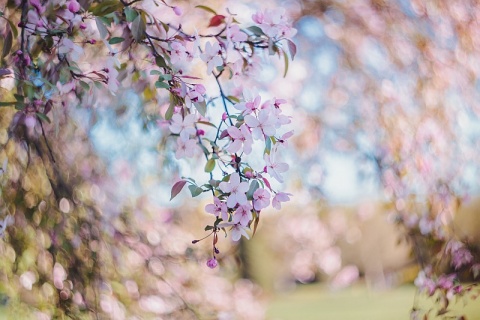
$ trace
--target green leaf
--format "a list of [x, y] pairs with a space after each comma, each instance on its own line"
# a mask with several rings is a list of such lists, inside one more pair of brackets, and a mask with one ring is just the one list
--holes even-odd
[[165, 118], [166, 120], [170, 120], [172, 117], [174, 112], [175, 104], [172, 99], [169, 106], [169, 107], [166, 112], [165, 114]]
[[287, 39], [287, 43], [290, 54], [292, 61], [293, 61], [296, 55], [297, 51], [296, 45], [292, 41]]
[[240, 101], [237, 97], [229, 95], [227, 98], [233, 102], [237, 103], [241, 102]]
[[195, 7], [206, 11], [211, 13], [215, 15], [217, 15], [217, 12], [211, 8], [207, 6], [202, 5], [198, 5]]
[[285, 68], [283, 77], [285, 78], [287, 74], [289, 65], [289, 60], [287, 54], [283, 51], [284, 58]]
[[133, 38], [134, 38], [136, 42], [140, 42], [145, 38], [146, 24], [146, 20], [144, 14], [139, 14], [132, 23], [131, 29]]
[[211, 230], [215, 227], [207, 225], [204, 230], [207, 231]]
[[260, 217], [258, 214], [254, 219], [254, 224], [252, 238], [255, 235], [258, 225], [260, 218]]
[[13, 35], [16, 39], [18, 36], [18, 31], [14, 23], [8, 19], [6, 19], [9, 25], [12, 32], [13, 32]]
[[4, 40], [3, 46], [1, 59], [5, 58], [10, 52], [10, 49], [11, 51], [13, 41], [12, 32], [9, 30]]
[[168, 33], [169, 29], [170, 29], [169, 25], [163, 22], [161, 22], [162, 25], [166, 32]]
[[269, 38], [268, 43], [268, 47], [269, 55], [275, 55], [277, 49], [276, 48], [275, 44], [271, 38]]
[[178, 195], [183, 188], [187, 182], [186, 180], [181, 180], [177, 182], [176, 182], [173, 186], [171, 190], [171, 196], [170, 201]]
[[198, 110], [201, 115], [205, 117], [206, 113], [206, 102], [204, 101], [200, 102], [195, 102], [194, 105], [197, 110]]
[[208, 160], [205, 166], [205, 172], [209, 173], [212, 172], [215, 167], [216, 163], [215, 158], [214, 160], [213, 158]]
[[14, 97], [15, 97], [17, 101], [24, 101], [25, 97], [23, 95], [15, 94], [14, 93]]
[[257, 26], [250, 26], [252, 27], [248, 27], [247, 30], [251, 32], [255, 35], [260, 36], [265, 36], [265, 34], [262, 30], [262, 29]]
[[158, 56], [155, 58], [156, 64], [156, 65], [162, 68], [168, 68], [168, 67], [165, 60], [162, 56]]
[[270, 154], [271, 148], [271, 139], [269, 138], [268, 137], [265, 141], [265, 149], [264, 153], [266, 154]]
[[169, 89], [170, 87], [170, 85], [164, 82], [156, 81], [155, 83], [155, 87], [158, 88]]
[[215, 125], [209, 122], [203, 121], [197, 121], [197, 123], [210, 126], [216, 128], [217, 128]]
[[246, 194], [248, 199], [250, 200], [253, 199], [253, 195], [255, 191], [259, 188], [259, 184], [257, 180], [253, 180], [251, 184], [250, 185], [249, 189]]
[[93, 82], [96, 88], [98, 89], [102, 89], [103, 87], [102, 83], [98, 81], [95, 81]]
[[192, 197], [195, 197], [201, 194], [202, 192], [203, 194], [203, 189], [195, 185], [189, 185], [189, 187], [188, 187], [191, 193]]
[[80, 80], [79, 82], [81, 86], [83, 89], [88, 91], [89, 89], [90, 91], [90, 85], [84, 81], [82, 81]]
[[95, 16], [104, 16], [114, 12], [114, 11], [121, 8], [121, 2], [117, 0], [107, 0], [100, 3], [97, 3], [92, 9], [92, 5], [89, 9]]
[[35, 91], [31, 82], [24, 82], [23, 89], [26, 96], [31, 100], [33, 100], [35, 92]]
[[207, 156], [209, 155], [209, 151], [208, 150], [203, 144], [199, 144], [200, 147], [205, 155]]
[[37, 112], [36, 114], [38, 118], [39, 118], [43, 121], [50, 123], [51, 123], [51, 121], [45, 114]]
[[130, 7], [125, 7], [124, 10], [125, 15], [127, 22], [133, 22], [138, 15], [138, 12]]
[[125, 39], [121, 37], [114, 37], [109, 40], [109, 44], [117, 44], [123, 42]]
[[15, 109], [19, 110], [23, 110], [25, 107], [25, 103], [20, 101], [17, 101], [15, 104]]
[[150, 75], [163, 75], [163, 73], [161, 71], [157, 70], [151, 70]]

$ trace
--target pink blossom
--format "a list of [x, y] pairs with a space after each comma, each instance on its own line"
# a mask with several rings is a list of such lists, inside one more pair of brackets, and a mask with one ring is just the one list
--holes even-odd
[[216, 258], [212, 258], [208, 259], [206, 264], [209, 268], [213, 269], [217, 267], [218, 266], [218, 262], [217, 262]]
[[451, 274], [449, 275], [440, 275], [440, 276], [437, 281], [437, 287], [439, 288], [448, 290], [454, 287], [454, 281], [456, 278], [456, 274]]
[[248, 224], [252, 219], [252, 214], [251, 209], [252, 211], [252, 206], [248, 203], [244, 205], [240, 205], [235, 212], [235, 214], [233, 217], [233, 221], [231, 221], [235, 224], [239, 223], [243, 226], [248, 226]]
[[282, 183], [284, 182], [283, 178], [280, 174], [285, 172], [289, 169], [289, 165], [286, 163], [276, 162], [274, 158], [275, 158], [275, 153], [272, 152], [270, 155], [265, 153], [264, 158], [264, 159], [267, 165], [266, 167], [266, 171], [267, 173], [278, 181]]
[[452, 261], [451, 262], [452, 266], [454, 266], [455, 270], [459, 269], [459, 268], [472, 262], [473, 260], [473, 256], [471, 253], [465, 246], [462, 242], [454, 240], [451, 240], [446, 247], [446, 251], [450, 253], [452, 257]]
[[274, 197], [272, 201], [272, 205], [275, 209], [280, 210], [281, 208], [281, 202], [285, 202], [290, 201], [290, 196], [293, 196], [290, 193], [278, 192]]
[[59, 43], [58, 52], [60, 54], [72, 54], [72, 58], [75, 60], [78, 60], [78, 58], [82, 53], [83, 55], [83, 48], [76, 44], [71, 40], [67, 37], [63, 37]]
[[177, 140], [177, 144], [176, 148], [177, 148], [175, 155], [176, 159], [180, 159], [185, 157], [189, 157], [190, 158], [194, 156], [196, 152], [197, 148], [197, 144], [196, 140], [191, 139], [187, 139], [185, 142], [182, 138], [178, 138]]
[[250, 115], [245, 116], [245, 122], [252, 130], [252, 134], [253, 138], [257, 140], [261, 139], [265, 136], [271, 136], [275, 135], [276, 130], [274, 124], [274, 118], [270, 117], [270, 112], [265, 109], [260, 111], [258, 114], [258, 118], [254, 116], [249, 114]]
[[186, 101], [187, 105], [197, 102], [203, 102], [206, 91], [205, 87], [201, 84], [195, 84], [193, 88], [189, 91], [188, 92], [186, 96]]
[[242, 114], [250, 114], [254, 112], [259, 108], [261, 100], [261, 97], [258, 95], [251, 99], [247, 98], [245, 102], [238, 103], [233, 106], [238, 110], [242, 111]]
[[230, 209], [234, 207], [238, 204], [243, 205], [247, 203], [246, 191], [247, 193], [249, 186], [247, 182], [241, 182], [239, 174], [236, 172], [231, 174], [229, 182], [221, 182], [219, 186], [221, 190], [225, 193], [229, 193], [227, 201], [227, 205]]
[[228, 146], [227, 151], [231, 153], [243, 152], [247, 155], [251, 153], [253, 141], [251, 133], [246, 125], [243, 125], [238, 128], [234, 126], [227, 127], [227, 131], [233, 142]]
[[181, 140], [185, 142], [190, 139], [190, 135], [195, 135], [196, 131], [194, 126], [195, 120], [195, 114], [189, 114], [182, 118], [181, 114], [176, 113], [172, 116], [171, 123], [169, 127], [170, 131], [175, 134], [179, 134]]
[[257, 23], [264, 33], [268, 36], [272, 38], [280, 38], [284, 37], [289, 38], [293, 37], [296, 33], [296, 29], [292, 28], [290, 23], [287, 19], [285, 15], [285, 11], [282, 7], [273, 9], [262, 11], [256, 13], [252, 16], [252, 20]]
[[230, 68], [232, 79], [235, 84], [237, 84], [238, 79], [243, 75], [244, 61], [243, 59], [239, 59], [232, 63], [228, 63], [228, 67]]
[[235, 42], [239, 42], [246, 41], [248, 37], [247, 36], [244, 32], [241, 31], [240, 27], [236, 24], [231, 24], [227, 29], [226, 31], [227, 39], [235, 43]]
[[463, 247], [453, 252], [452, 257], [452, 265], [454, 266], [455, 270], [457, 270], [463, 266], [468, 264], [472, 262], [473, 260], [473, 256], [470, 251], [467, 248]]
[[228, 211], [226, 203], [220, 200], [219, 199], [218, 197], [214, 197], [214, 202], [215, 203], [206, 205], [205, 208], [206, 212], [210, 213], [218, 217], [221, 213], [221, 217], [223, 221], [228, 221]]
[[203, 61], [207, 63], [207, 74], [211, 74], [214, 68], [223, 65], [223, 60], [221, 56], [220, 57], [221, 51], [221, 50], [220, 46], [218, 42], [214, 42], [212, 46], [211, 42], [207, 42], [206, 45], [204, 52], [200, 56]]
[[430, 295], [428, 296], [432, 296], [436, 290], [436, 285], [435, 281], [431, 279], [430, 274], [431, 271], [428, 267], [427, 270], [424, 270], [420, 271], [417, 277], [414, 282], [414, 283], [421, 291], [425, 291]]
[[218, 226], [221, 228], [223, 228], [232, 227], [231, 230], [232, 241], [239, 241], [242, 235], [246, 238], [249, 239], [249, 234], [245, 231], [249, 228], [243, 226], [239, 223], [225, 222], [227, 223], [220, 223]]
[[170, 59], [171, 63], [175, 65], [179, 63], [184, 62], [187, 58], [187, 50], [180, 42], [176, 41], [170, 44], [171, 50], [170, 55]]
[[291, 130], [282, 135], [281, 137], [277, 139], [276, 148], [278, 149], [279, 146], [284, 147], [288, 147], [288, 139], [293, 136], [294, 132], [295, 131]]
[[253, 196], [253, 200], [254, 210], [259, 211], [269, 206], [270, 204], [270, 194], [267, 190], [262, 188], [258, 188], [254, 193]]

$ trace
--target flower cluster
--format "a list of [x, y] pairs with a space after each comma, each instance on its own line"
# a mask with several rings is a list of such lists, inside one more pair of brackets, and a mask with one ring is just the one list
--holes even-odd
[[[293, 133], [285, 128], [291, 121], [282, 108], [286, 101], [281, 99], [262, 99], [259, 94], [251, 94], [246, 80], [257, 72], [267, 53], [285, 60], [285, 66], [295, 56], [296, 48], [289, 38], [295, 33], [284, 13], [277, 10], [255, 13], [247, 26], [240, 24], [232, 14], [223, 15], [206, 6], [197, 6], [196, 12], [210, 17], [209, 27], [202, 29], [200, 24], [190, 28], [181, 8], [159, 0], [154, 8], [149, 1], [77, 1], [18, 0], [10, 2], [8, 11], [0, 11], [0, 31], [2, 42], [0, 81], [6, 75], [13, 78], [12, 94], [0, 102], [1, 107], [14, 107], [8, 133], [9, 142], [15, 143], [23, 148], [8, 173], [12, 172], [9, 183], [18, 187], [10, 180], [18, 177], [26, 191], [32, 181], [25, 177], [35, 171], [30, 167], [42, 163], [48, 178], [37, 186], [45, 189], [41, 196], [28, 195], [28, 210], [19, 210], [0, 221], [0, 236], [9, 231], [9, 224], [35, 226], [41, 239], [48, 238], [51, 273], [42, 276], [63, 303], [55, 312], [77, 313], [99, 305], [96, 309], [120, 320], [125, 316], [120, 303], [113, 296], [114, 289], [103, 286], [101, 291], [89, 290], [97, 283], [106, 283], [102, 277], [109, 277], [93, 269], [109, 254], [104, 251], [97, 211], [84, 204], [83, 194], [97, 195], [99, 188], [95, 185], [86, 193], [78, 191], [84, 185], [69, 188], [59, 169], [64, 159], [56, 160], [55, 156], [66, 151], [64, 139], [57, 138], [67, 130], [71, 110], [87, 105], [95, 107], [127, 90], [144, 100], [142, 114], [168, 132], [163, 131], [162, 144], [176, 159], [184, 161], [197, 156], [204, 157], [202, 166], [210, 179], [199, 184], [190, 178], [184, 178], [173, 185], [171, 197], [175, 196], [187, 185], [193, 197], [210, 192], [213, 200], [205, 209], [215, 220], [205, 228], [213, 237], [213, 257], [207, 261], [207, 267], [216, 268], [219, 251], [216, 246], [220, 230], [228, 232], [234, 241], [251, 235], [250, 228], [254, 233], [262, 211], [271, 205], [278, 210], [292, 195], [279, 191], [273, 181], [282, 182], [289, 165], [281, 161], [281, 153]], [[165, 254], [163, 249], [152, 232], [141, 240], [152, 244], [151, 249], [139, 244], [114, 226], [115, 222], [102, 220], [108, 227], [106, 238], [112, 239], [116, 248], [133, 246], [128, 261], [133, 264], [144, 258], [150, 272], [160, 276], [169, 262], [152, 263], [151, 256]], [[39, 274], [27, 271], [17, 277], [26, 290], [36, 290], [40, 287]], [[154, 313], [164, 313], [152, 297], [139, 304]], [[134, 282], [128, 281], [124, 285], [133, 298], [139, 291]], [[82, 164], [77, 166], [84, 176], [93, 176]], [[18, 229], [12, 226], [11, 237], [19, 237]], [[56, 221], [61, 223], [49, 224], [52, 211]], [[0, 176], [6, 172], [6, 161], [0, 169]], [[89, 212], [76, 215], [80, 207]], [[71, 165], [76, 156], [72, 154], [68, 157]], [[65, 250], [56, 250], [69, 242]], [[16, 193], [2, 194], [2, 199]], [[64, 259], [63, 254], [70, 255], [72, 259]], [[250, 165], [252, 159], [261, 164]], [[26, 170], [18, 170], [24, 162]], [[63, 232], [71, 226], [75, 231]], [[73, 225], [64, 221], [74, 219]], [[99, 256], [93, 260], [89, 253]]]
[[[15, 101], [4, 103], [14, 105], [18, 111], [11, 125], [11, 130], [20, 140], [26, 131], [29, 138], [42, 136], [46, 139], [43, 123], [52, 121], [52, 110], [63, 104], [66, 96], [74, 92], [77, 97], [92, 92], [103, 84], [113, 95], [124, 86], [120, 74], [137, 70], [144, 70], [137, 77], [145, 76], [145, 85], [156, 97], [161, 109], [162, 124], [167, 124], [174, 141], [173, 150], [176, 159], [191, 158], [202, 154], [205, 158], [205, 171], [211, 175], [208, 183], [198, 184], [192, 179], [183, 179], [172, 187], [172, 199], [187, 185], [194, 197], [204, 192], [212, 192], [214, 202], [206, 207], [206, 211], [213, 214], [216, 220], [208, 228], [216, 238], [217, 231], [230, 229], [232, 240], [237, 241], [243, 236], [248, 238], [251, 225], [255, 231], [262, 210], [270, 206], [280, 210], [281, 203], [289, 200], [290, 194], [275, 189], [269, 180], [283, 181], [289, 165], [281, 161], [281, 151], [287, 144], [293, 132], [284, 129], [292, 120], [282, 111], [283, 99], [264, 100], [241, 82], [242, 78], [252, 75], [258, 67], [261, 53], [265, 51], [286, 60], [295, 58], [296, 48], [290, 38], [295, 32], [282, 9], [261, 11], [253, 14], [249, 27], [242, 27], [231, 14], [222, 15], [205, 6], [198, 7], [212, 14], [207, 32], [189, 34], [159, 12], [149, 11], [148, 6], [140, 2], [110, 1], [94, 2], [87, 7], [75, 0], [70, 0], [53, 7], [39, 0], [28, 0], [19, 25], [22, 31], [19, 35], [14, 23], [7, 18], [7, 36], [20, 37], [17, 51], [6, 47], [4, 52], [12, 51], [12, 59], [19, 83]], [[89, 48], [103, 54], [95, 56], [103, 67], [84, 61]], [[182, 9], [162, 1], [163, 6], [181, 17]], [[247, 160], [255, 158], [262, 160], [263, 166], [253, 168]], [[219, 101], [223, 108], [219, 115], [211, 111], [210, 107]], [[206, 90], [208, 83], [215, 83], [219, 93], [211, 94]], [[162, 97], [169, 96], [167, 109], [162, 107]], [[204, 68], [206, 73], [195, 73], [193, 68]], [[62, 68], [68, 70], [60, 76], [54, 73]], [[235, 89], [230, 89], [228, 82], [235, 82]], [[38, 67], [53, 71], [40, 73]], [[214, 245], [214, 257], [218, 250]], [[210, 261], [209, 266], [216, 265]]]

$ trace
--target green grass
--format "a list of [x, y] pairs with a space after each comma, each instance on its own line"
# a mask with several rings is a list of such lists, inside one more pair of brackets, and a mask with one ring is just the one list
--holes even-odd
[[[395, 289], [383, 291], [370, 291], [364, 286], [360, 285], [340, 291], [333, 292], [321, 285], [304, 285], [291, 292], [278, 295], [272, 301], [267, 312], [267, 319], [272, 320], [354, 320], [410, 320], [410, 313], [415, 297], [415, 288], [411, 286], [403, 286]], [[469, 302], [466, 307], [460, 302], [454, 305], [454, 311], [465, 313], [468, 320], [480, 320], [480, 300]], [[424, 298], [420, 298], [418, 301], [422, 307], [433, 305]], [[445, 317], [432, 317], [427, 319], [445, 319]]]

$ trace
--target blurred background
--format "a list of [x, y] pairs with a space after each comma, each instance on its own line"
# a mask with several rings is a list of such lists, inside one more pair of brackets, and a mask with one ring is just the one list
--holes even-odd
[[[0, 109], [0, 163], [7, 157], [9, 184], [3, 183], [1, 209], [5, 214], [15, 212], [15, 222], [0, 247], [0, 291], [6, 319], [40, 318], [64, 313], [53, 310], [52, 303], [60, 304], [64, 310], [86, 310], [94, 301], [113, 319], [136, 319], [133, 314], [141, 314], [147, 319], [409, 319], [412, 308], [430, 308], [436, 303], [415, 290], [413, 283], [421, 269], [432, 259], [428, 248], [442, 245], [451, 238], [460, 238], [474, 247], [480, 246], [480, 207], [478, 169], [479, 147], [480, 5], [475, 1], [360, 0], [246, 1], [176, 1], [186, 14], [205, 20], [194, 4], [208, 5], [220, 12], [229, 9], [240, 22], [250, 23], [252, 14], [259, 8], [284, 7], [298, 32], [294, 39], [299, 51], [284, 78], [282, 60], [272, 59], [260, 72], [257, 85], [260, 93], [289, 100], [285, 112], [293, 117], [291, 127], [295, 132], [284, 160], [290, 164], [284, 189], [294, 195], [281, 211], [265, 211], [254, 238], [234, 246], [229, 239], [221, 239], [220, 267], [210, 271], [203, 262], [209, 257], [209, 243], [190, 244], [212, 217], [203, 210], [210, 199], [206, 196], [192, 199], [186, 191], [170, 202], [171, 181], [182, 176], [203, 176], [195, 162], [176, 161], [168, 149], [167, 130], [158, 125], [158, 103], [166, 99], [154, 95], [139, 78], [135, 83], [121, 82], [125, 90], [114, 97], [98, 95], [80, 102], [74, 93], [69, 93], [65, 109], [51, 111], [64, 120], [67, 125], [48, 129], [56, 133], [56, 142], [52, 147], [57, 167], [51, 165], [46, 145], [36, 145], [39, 155], [31, 158], [24, 146], [10, 142], [7, 132], [15, 110]], [[480, 303], [459, 301], [452, 308], [472, 319], [480, 319]], [[76, 283], [90, 284], [96, 289], [75, 292]], [[133, 71], [126, 69], [120, 72], [120, 79]], [[444, 238], [443, 243], [430, 244], [435, 238]]]

